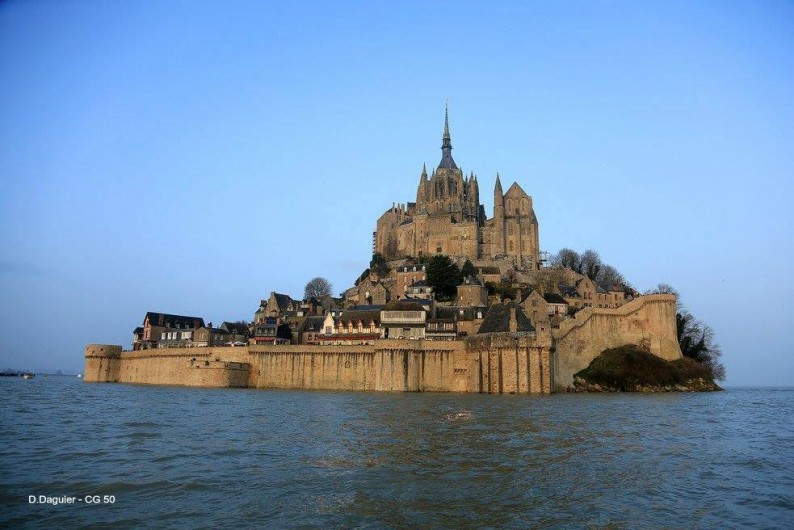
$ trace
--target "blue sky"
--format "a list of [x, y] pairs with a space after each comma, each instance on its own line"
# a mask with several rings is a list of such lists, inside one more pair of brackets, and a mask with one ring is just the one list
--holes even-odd
[[794, 4], [788, 2], [337, 2], [9, 2], [0, 3], [0, 292], [0, 367], [81, 371], [83, 345], [94, 342], [128, 345], [146, 310], [198, 315], [210, 321], [248, 319], [272, 289], [299, 297], [310, 277], [327, 276], [338, 293], [350, 285], [369, 262], [375, 219], [394, 202], [413, 201], [422, 163], [438, 164], [445, 99], [449, 104], [455, 162], [477, 174], [487, 213], [497, 170], [506, 188], [515, 180], [534, 198], [542, 250], [594, 248], [642, 291], [665, 281], [679, 290], [688, 309], [713, 327], [723, 349], [729, 385], [794, 385], [792, 197], [794, 188]]

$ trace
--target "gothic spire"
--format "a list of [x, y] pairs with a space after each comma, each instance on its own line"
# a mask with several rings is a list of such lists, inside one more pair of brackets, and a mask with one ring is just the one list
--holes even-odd
[[494, 191], [495, 195], [497, 195], [501, 197], [503, 195], [502, 186], [500, 181], [500, 177], [498, 172], [497, 171], [495, 187]]
[[448, 120], [448, 105], [445, 105], [445, 115], [444, 132], [442, 138], [442, 158], [438, 168], [454, 169], [458, 169], [452, 157], [451, 152], [452, 148]]

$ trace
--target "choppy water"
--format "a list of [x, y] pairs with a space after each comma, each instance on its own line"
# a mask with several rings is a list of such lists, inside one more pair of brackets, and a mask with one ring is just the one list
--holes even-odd
[[[792, 527], [794, 518], [794, 390], [740, 389], [708, 394], [501, 396], [433, 394], [399, 394], [203, 389], [82, 383], [78, 378], [40, 377], [33, 380], [0, 377], [0, 507], [0, 527], [70, 528], [87, 526], [216, 528], [221, 527], [417, 527], [762, 528]], [[83, 498], [74, 505], [28, 504], [30, 496]], [[103, 495], [114, 496], [114, 504], [103, 504]], [[100, 505], [85, 504], [96, 494]]]

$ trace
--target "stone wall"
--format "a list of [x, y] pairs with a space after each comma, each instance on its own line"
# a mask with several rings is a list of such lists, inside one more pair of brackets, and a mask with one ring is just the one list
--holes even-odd
[[86, 363], [84, 377], [85, 382], [113, 382], [166, 385], [213, 387], [249, 387], [250, 369], [248, 349], [243, 347], [156, 349], [122, 352], [120, 346], [90, 345], [86, 349]]
[[122, 351], [122, 346], [109, 345], [91, 344], [86, 347], [85, 354], [84, 381], [93, 382], [117, 382], [119, 373], [120, 363], [120, 358]]
[[115, 382], [191, 386], [376, 391], [514, 393], [549, 393], [551, 389], [550, 337], [525, 334], [471, 338], [467, 341], [380, 340], [369, 346], [266, 346], [210, 348], [158, 349], [124, 353], [119, 346], [91, 345], [86, 348], [85, 381], [90, 382]]
[[587, 367], [593, 359], [606, 349], [631, 344], [646, 345], [651, 353], [666, 360], [674, 360], [682, 357], [676, 335], [676, 299], [674, 295], [645, 295], [637, 298], [617, 308], [611, 309], [585, 308], [576, 313], [575, 317], [562, 322], [559, 329], [553, 330], [554, 360], [554, 385], [557, 392], [572, 386], [574, 374]]
[[649, 295], [640, 297], [616, 309], [585, 308], [550, 333], [542, 328], [531, 334], [507, 334], [477, 335], [461, 341], [379, 340], [371, 346], [269, 346], [166, 349], [121, 352], [121, 346], [89, 345], [85, 351], [85, 380], [89, 382], [116, 382], [191, 386], [273, 388], [371, 391], [411, 391], [509, 393], [547, 393], [564, 390], [573, 384], [573, 375], [583, 369], [605, 349], [631, 344], [645, 345], [654, 354], [666, 360], [681, 358], [675, 331], [675, 297], [671, 295]]

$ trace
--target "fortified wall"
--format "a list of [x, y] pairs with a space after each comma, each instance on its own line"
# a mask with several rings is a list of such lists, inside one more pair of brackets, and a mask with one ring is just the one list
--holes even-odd
[[221, 347], [124, 351], [118, 346], [90, 345], [86, 348], [85, 381], [213, 387], [228, 387], [376, 391], [506, 393], [551, 393], [551, 336], [542, 332], [537, 335], [522, 333], [485, 335], [463, 341], [382, 340], [368, 346], [277, 346]]
[[572, 387], [574, 374], [585, 368], [605, 349], [631, 344], [644, 345], [656, 356], [669, 360], [682, 358], [676, 337], [676, 300], [674, 295], [646, 295], [615, 309], [585, 308], [552, 332], [539, 330], [534, 333], [501, 333], [478, 335], [459, 341], [380, 340], [369, 346], [314, 346], [306, 345], [192, 348], [122, 351], [121, 346], [89, 345], [85, 351], [85, 381], [192, 386], [368, 391], [451, 392], [544, 394]]
[[612, 309], [594, 308], [585, 308], [576, 313], [575, 317], [562, 322], [559, 329], [554, 329], [552, 334], [554, 347], [554, 390], [563, 391], [573, 385], [573, 375], [584, 369], [604, 350], [630, 344], [645, 346], [653, 354], [667, 361], [682, 358], [676, 335], [676, 299], [675, 295], [660, 294], [641, 296], [617, 308]]

